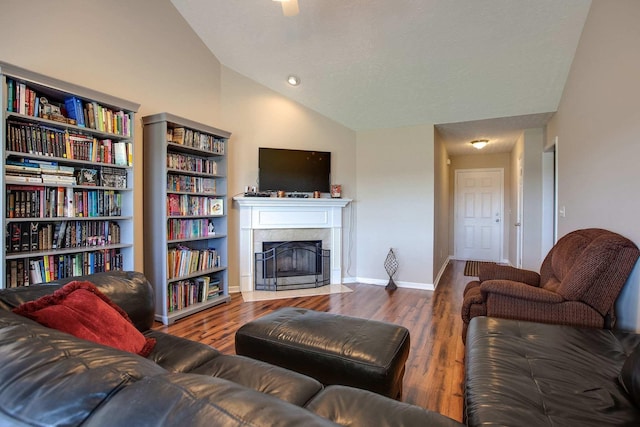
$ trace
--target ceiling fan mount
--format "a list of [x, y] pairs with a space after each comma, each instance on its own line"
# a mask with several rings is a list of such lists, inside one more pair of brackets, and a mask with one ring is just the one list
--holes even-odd
[[297, 15], [299, 13], [298, 0], [274, 0], [272, 1], [280, 2], [282, 6], [283, 14], [288, 17]]

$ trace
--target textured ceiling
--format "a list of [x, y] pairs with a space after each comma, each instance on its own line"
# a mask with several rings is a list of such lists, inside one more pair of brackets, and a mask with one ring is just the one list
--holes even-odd
[[[473, 134], [483, 133], [480, 125], [487, 125], [487, 131], [499, 132], [498, 124], [507, 125], [509, 117], [519, 117], [520, 123], [531, 123], [556, 110], [591, 1], [581, 0], [299, 0], [300, 13], [294, 17], [283, 16], [280, 4], [270, 0], [171, 0], [175, 7], [223, 65], [356, 131], [427, 124], [447, 124], [440, 129], [447, 138], [448, 149]], [[288, 74], [297, 74], [303, 82], [299, 87], [291, 87], [284, 82]], [[472, 122], [477, 126], [470, 130], [467, 123], [454, 133], [455, 123]], [[496, 118], [501, 119], [497, 124], [489, 123]]]

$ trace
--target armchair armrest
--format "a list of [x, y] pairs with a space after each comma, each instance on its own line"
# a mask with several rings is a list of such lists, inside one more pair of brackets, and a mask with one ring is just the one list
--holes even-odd
[[479, 268], [479, 281], [484, 282], [488, 280], [503, 280], [521, 282], [531, 286], [540, 287], [540, 275], [536, 272], [528, 270], [515, 268], [510, 266], [494, 264], [481, 264]]
[[541, 288], [517, 282], [505, 280], [489, 280], [482, 283], [480, 288], [483, 295], [494, 294], [536, 302], [549, 303], [560, 303], [566, 300], [562, 296], [554, 292]]

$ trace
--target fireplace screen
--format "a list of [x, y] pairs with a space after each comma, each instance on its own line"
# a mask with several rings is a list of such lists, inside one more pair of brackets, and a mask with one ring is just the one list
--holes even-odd
[[289, 241], [285, 242], [263, 242], [263, 251], [255, 253], [255, 290], [286, 290], [312, 288], [328, 285], [330, 281], [330, 251], [322, 248], [322, 241]]

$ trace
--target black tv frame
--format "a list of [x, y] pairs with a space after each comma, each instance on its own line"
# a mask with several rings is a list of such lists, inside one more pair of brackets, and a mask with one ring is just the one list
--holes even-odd
[[288, 193], [307, 193], [317, 191], [324, 193], [330, 192], [331, 178], [331, 152], [310, 150], [287, 149], [259, 147], [259, 173], [258, 182], [260, 191], [284, 191]]

